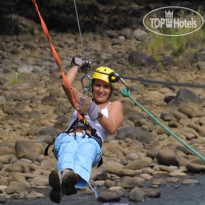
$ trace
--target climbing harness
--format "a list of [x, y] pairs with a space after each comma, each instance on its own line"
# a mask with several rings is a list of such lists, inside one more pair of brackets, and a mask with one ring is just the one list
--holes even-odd
[[97, 141], [101, 148], [102, 146], [102, 140], [97, 134], [96, 130], [91, 127], [88, 122], [86, 118], [84, 116], [83, 120], [79, 120], [78, 117], [72, 124], [66, 132], [66, 133], [70, 134], [68, 133], [74, 132], [75, 134], [75, 128], [81, 123], [83, 124], [85, 133], [91, 138], [93, 138]]

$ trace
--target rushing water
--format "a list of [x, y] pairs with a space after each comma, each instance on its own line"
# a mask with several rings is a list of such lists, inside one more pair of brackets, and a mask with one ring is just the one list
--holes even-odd
[[[70, 196], [66, 196], [62, 198], [61, 205], [97, 205], [101, 204], [106, 205], [132, 205], [136, 204], [141, 205], [205, 205], [205, 176], [199, 176], [201, 175], [193, 177], [199, 180], [200, 184], [190, 185], [169, 186], [169, 185], [160, 188], [161, 190], [161, 197], [159, 198], [149, 198], [143, 202], [130, 202], [127, 198], [123, 198], [120, 202], [101, 203], [97, 201], [94, 195], [95, 194], [89, 195], [84, 195], [83, 193], [79, 192], [78, 194]], [[44, 198], [29, 200], [16, 200], [7, 202], [8, 205], [56, 205], [56, 203], [51, 202], [49, 198], [49, 196]], [[48, 192], [46, 195], [48, 196]]]

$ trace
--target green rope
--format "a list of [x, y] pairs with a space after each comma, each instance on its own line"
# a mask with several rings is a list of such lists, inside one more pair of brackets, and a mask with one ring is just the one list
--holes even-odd
[[181, 143], [191, 151], [203, 160], [205, 161], [205, 157], [203, 156], [199, 153], [193, 148], [191, 147], [175, 134], [168, 128], [163, 124], [153, 115], [147, 110], [137, 101], [134, 99], [130, 93], [130, 90], [126, 89], [122, 89], [124, 90], [121, 90], [121, 94], [125, 97], [128, 97], [139, 107], [150, 117], [156, 122], [164, 129], [174, 137]]

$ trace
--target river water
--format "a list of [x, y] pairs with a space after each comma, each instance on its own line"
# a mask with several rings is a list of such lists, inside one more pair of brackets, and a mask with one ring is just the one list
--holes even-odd
[[[95, 194], [89, 195], [85, 195], [81, 192], [75, 195], [67, 196], [63, 197], [61, 203], [59, 204], [64, 205], [96, 205], [100, 204], [107, 205], [132, 205], [136, 204], [141, 205], [205, 205], [205, 175], [197, 175], [193, 178], [199, 180], [199, 184], [191, 185], [182, 185], [174, 186], [170, 184], [168, 184], [165, 186], [160, 188], [161, 192], [161, 197], [159, 198], [149, 198], [147, 199], [143, 202], [130, 202], [127, 198], [123, 198], [120, 202], [101, 203], [97, 201], [94, 195]], [[49, 192], [45, 192], [47, 197], [38, 199], [26, 200], [15, 200], [9, 201], [5, 204], [12, 205], [56, 205], [56, 203], [51, 202], [48, 196]]]

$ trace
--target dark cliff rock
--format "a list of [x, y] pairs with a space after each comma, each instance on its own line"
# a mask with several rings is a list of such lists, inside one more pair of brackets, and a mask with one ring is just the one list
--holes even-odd
[[[87, 1], [77, 1], [77, 6], [79, 15], [79, 19], [81, 24], [81, 28], [83, 32], [87, 31], [102, 32], [106, 29], [112, 29], [116, 30], [121, 29], [127, 27], [134, 29], [143, 26], [142, 23], [143, 16], [149, 11], [155, 8], [162, 6], [169, 6], [171, 1], [163, 0], [156, 2], [152, 0], [140, 1], [128, 0], [130, 1], [104, 0], [89, 0]], [[40, 11], [47, 25], [49, 30], [52, 29], [56, 31], [78, 32], [75, 12], [73, 0], [42, 0], [37, 2]], [[0, 34], [19, 34], [17, 33], [22, 32], [15, 28], [18, 22], [9, 17], [14, 14], [18, 17], [18, 16], [27, 18], [33, 20], [39, 24], [39, 19], [35, 10], [32, 0], [20, 0], [22, 1], [14, 0], [9, 0], [5, 1], [0, 1], [0, 16], [1, 20], [0, 25]], [[172, 2], [172, 5], [179, 6], [190, 6], [193, 10], [196, 6], [203, 5], [204, 0], [197, 3], [196, 0], [194, 4], [188, 1], [179, 1], [176, 3]]]

